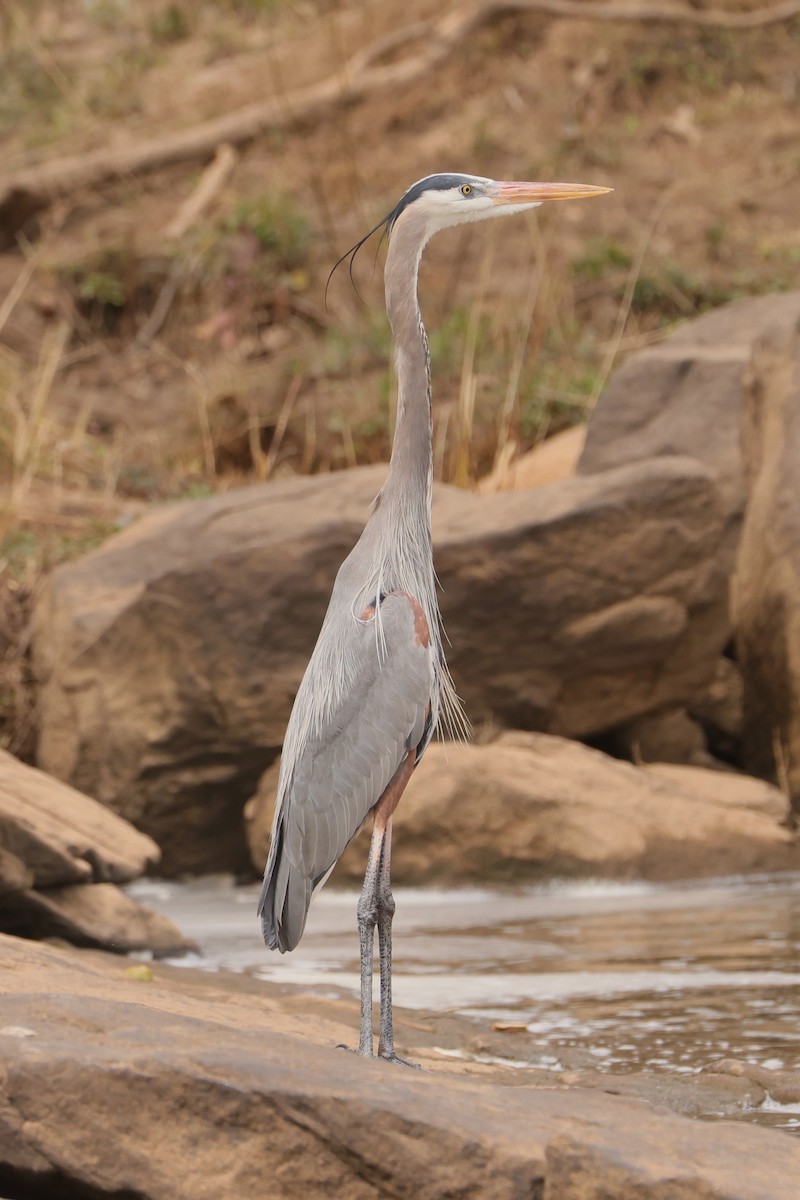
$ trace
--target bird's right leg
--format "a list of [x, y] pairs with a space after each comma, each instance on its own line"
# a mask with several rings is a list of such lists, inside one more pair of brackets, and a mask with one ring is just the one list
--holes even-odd
[[362, 890], [357, 907], [360, 950], [361, 1014], [358, 1054], [369, 1057], [373, 1057], [373, 979], [374, 933], [378, 912], [379, 869], [386, 830], [386, 821], [376, 812], [367, 867]]

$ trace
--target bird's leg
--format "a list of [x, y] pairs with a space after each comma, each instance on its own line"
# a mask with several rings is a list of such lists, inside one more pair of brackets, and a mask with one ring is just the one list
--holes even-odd
[[396, 906], [391, 890], [390, 876], [391, 861], [392, 817], [387, 823], [380, 861], [377, 895], [377, 919], [379, 946], [380, 978], [380, 1015], [378, 1056], [411, 1068], [419, 1069], [418, 1065], [398, 1056], [394, 1048], [392, 994], [392, 941], [391, 928]]
[[361, 1010], [358, 1054], [369, 1057], [373, 1057], [373, 1021], [372, 998], [374, 932], [378, 909], [379, 870], [387, 823], [376, 813], [364, 882], [357, 908], [360, 949]]
[[377, 921], [379, 937], [381, 994], [379, 1056], [402, 1063], [394, 1051], [392, 1025], [391, 984], [391, 922], [395, 907], [390, 888], [391, 844], [391, 817], [416, 764], [413, 750], [407, 753], [375, 807], [373, 831], [364, 883], [357, 908], [360, 946], [361, 992], [361, 1022], [358, 1054], [373, 1057], [373, 1027], [372, 992], [374, 929]]
[[379, 1056], [390, 1060], [396, 1057], [393, 1038], [392, 985], [392, 952], [391, 927], [396, 905], [391, 890], [390, 878], [391, 862], [392, 817], [387, 823], [379, 867], [377, 897], [377, 919], [379, 946], [380, 980], [380, 995]]

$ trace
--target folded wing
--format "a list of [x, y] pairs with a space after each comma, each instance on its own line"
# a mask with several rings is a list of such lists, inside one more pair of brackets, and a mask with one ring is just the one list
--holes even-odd
[[279, 806], [259, 907], [265, 941], [272, 949], [292, 950], [300, 940], [314, 888], [322, 883], [382, 795], [409, 750], [421, 746], [426, 737], [433, 678], [432, 655], [418, 605], [403, 593], [394, 593], [384, 598], [380, 607], [380, 630], [376, 630], [375, 618], [353, 622], [340, 649], [348, 685], [336, 707], [318, 731], [307, 739], [293, 764], [285, 764], [283, 794], [277, 798]]

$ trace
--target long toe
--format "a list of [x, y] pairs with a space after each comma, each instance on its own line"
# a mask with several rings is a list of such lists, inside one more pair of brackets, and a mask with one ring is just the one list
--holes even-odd
[[412, 1062], [401, 1057], [395, 1051], [387, 1052], [383, 1051], [377, 1056], [385, 1061], [394, 1063], [411, 1069], [422, 1070], [421, 1065]]

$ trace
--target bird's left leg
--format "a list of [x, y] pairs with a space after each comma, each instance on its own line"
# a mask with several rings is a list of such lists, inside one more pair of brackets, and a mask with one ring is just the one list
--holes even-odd
[[373, 1057], [373, 1022], [372, 999], [374, 932], [378, 911], [378, 895], [380, 864], [386, 831], [386, 819], [376, 812], [365, 878], [357, 909], [360, 949], [360, 1031], [358, 1053], [363, 1056]]
[[415, 766], [414, 750], [410, 750], [405, 756], [374, 809], [374, 824], [365, 879], [357, 909], [360, 943], [361, 991], [361, 1022], [358, 1054], [369, 1057], [373, 1055], [372, 983], [374, 931], [377, 922], [379, 939], [381, 996], [379, 1056], [394, 1061], [405, 1063], [395, 1053], [393, 1045], [391, 987], [391, 922], [395, 908], [390, 885], [392, 815]]
[[396, 906], [391, 890], [390, 874], [391, 870], [391, 845], [393, 820], [391, 816], [387, 823], [379, 866], [377, 899], [378, 903], [377, 918], [379, 945], [380, 989], [379, 1057], [396, 1059], [393, 1037], [392, 984], [392, 957], [391, 926]]
[[387, 790], [376, 812], [376, 822], [379, 814], [387, 821], [381, 852], [377, 884], [377, 920], [379, 947], [380, 991], [379, 1057], [413, 1067], [417, 1066], [398, 1056], [394, 1048], [392, 994], [392, 922], [396, 907], [391, 888], [391, 854], [393, 819], [392, 814], [397, 805], [415, 766], [415, 756], [413, 750], [408, 752], [393, 780], [393, 787]]

